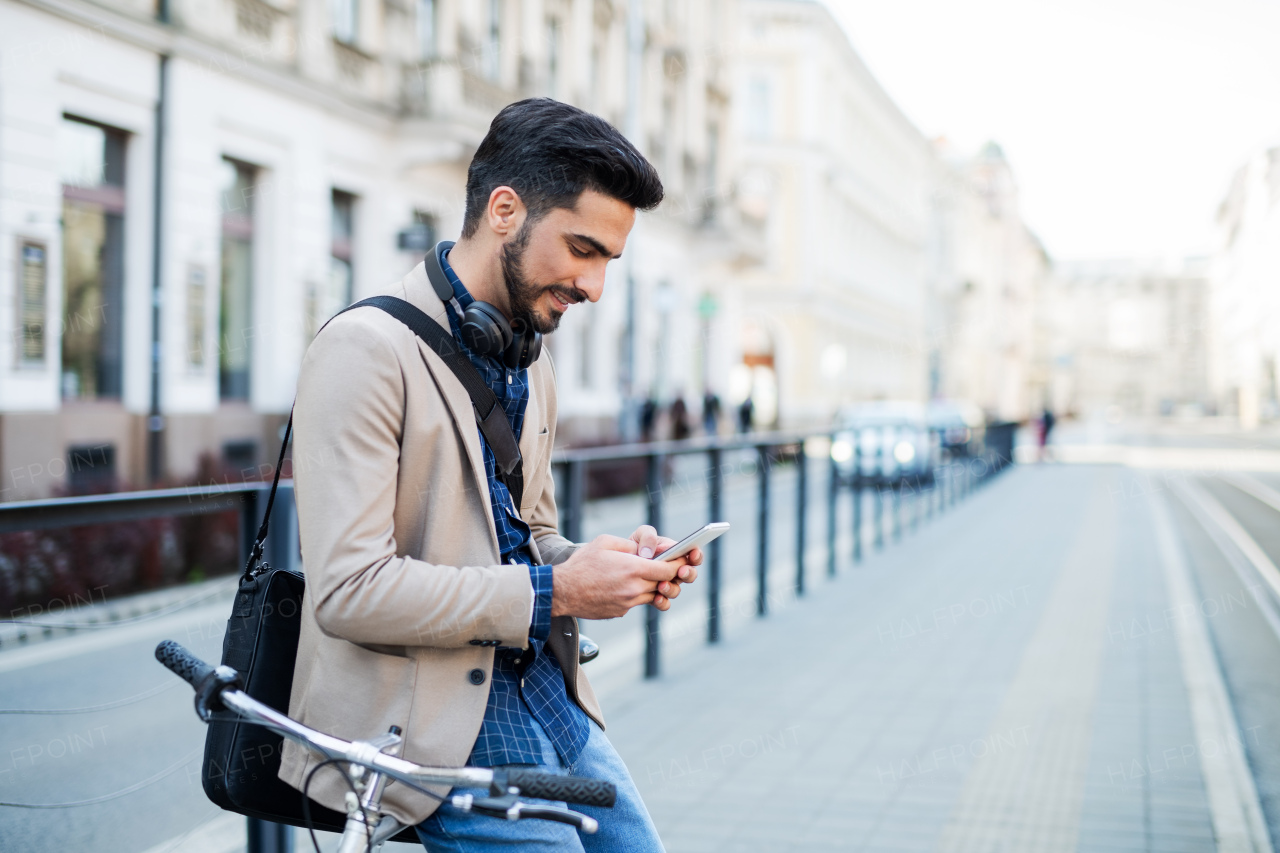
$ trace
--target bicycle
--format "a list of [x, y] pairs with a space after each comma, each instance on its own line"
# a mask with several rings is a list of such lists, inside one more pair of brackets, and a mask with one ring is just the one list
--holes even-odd
[[[304, 813], [310, 814], [306, 791], [312, 777], [321, 767], [349, 765], [344, 772], [351, 790], [346, 798], [347, 819], [337, 853], [374, 853], [406, 826], [380, 810], [381, 797], [388, 780], [397, 781], [463, 811], [511, 820], [542, 819], [564, 823], [590, 835], [598, 829], [598, 822], [586, 815], [556, 806], [523, 802], [521, 796], [611, 808], [616, 800], [616, 786], [608, 781], [559, 775], [533, 769], [448, 768], [419, 765], [395, 756], [403, 740], [398, 727], [369, 741], [349, 741], [311, 729], [241, 691], [239, 672], [227, 666], [211, 666], [171, 639], [160, 642], [154, 651], [158, 661], [194, 688], [196, 714], [207, 723], [217, 711], [231, 711], [244, 720], [268, 728], [314, 750], [325, 758], [309, 774], [302, 790]], [[422, 786], [430, 784], [489, 789], [489, 797], [476, 797], [470, 794], [442, 797]], [[313, 827], [307, 826], [318, 853], [319, 849]]]

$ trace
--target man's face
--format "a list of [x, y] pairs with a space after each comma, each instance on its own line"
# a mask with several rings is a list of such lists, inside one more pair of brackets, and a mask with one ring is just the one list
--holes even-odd
[[554, 208], [533, 224], [526, 222], [502, 248], [502, 265], [512, 318], [525, 318], [536, 331], [546, 334], [556, 329], [565, 310], [571, 305], [586, 300], [596, 303], [602, 295], [607, 262], [620, 256], [635, 219], [635, 210], [624, 202], [588, 189], [581, 194], [574, 209]]

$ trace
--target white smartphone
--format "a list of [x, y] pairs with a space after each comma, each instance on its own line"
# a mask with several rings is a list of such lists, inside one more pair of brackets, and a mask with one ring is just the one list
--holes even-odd
[[709, 543], [729, 530], [730, 524], [726, 522], [714, 522], [706, 525], [687, 536], [653, 559], [657, 561], [668, 561], [676, 559], [685, 555], [695, 548], [699, 548]]

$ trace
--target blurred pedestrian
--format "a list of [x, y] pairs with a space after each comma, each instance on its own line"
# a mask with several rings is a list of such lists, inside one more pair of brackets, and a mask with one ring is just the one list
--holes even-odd
[[748, 433], [753, 429], [754, 411], [754, 404], [752, 399], [749, 395], [738, 408], [738, 413], [739, 431], [742, 433]]
[[655, 427], [658, 411], [658, 405], [656, 400], [650, 395], [643, 403], [640, 416], [641, 436], [642, 441], [649, 442], [653, 440]]
[[721, 404], [718, 396], [709, 390], [704, 395], [702, 415], [704, 433], [709, 436], [714, 436], [718, 434], [718, 428]]
[[1046, 404], [1038, 423], [1038, 461], [1044, 461], [1049, 458], [1048, 445], [1051, 433], [1056, 422], [1056, 418], [1050, 407]]
[[672, 404], [669, 415], [671, 422], [672, 438], [678, 441], [691, 437], [692, 429], [689, 418], [689, 411], [682, 394], [677, 394], [676, 398]]

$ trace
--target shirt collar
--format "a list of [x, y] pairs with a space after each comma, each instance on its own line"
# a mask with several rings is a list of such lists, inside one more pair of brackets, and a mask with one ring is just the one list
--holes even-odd
[[454, 298], [461, 310], [465, 310], [475, 299], [465, 287], [449, 262], [447, 251], [441, 251], [439, 257], [442, 269], [453, 290]]

